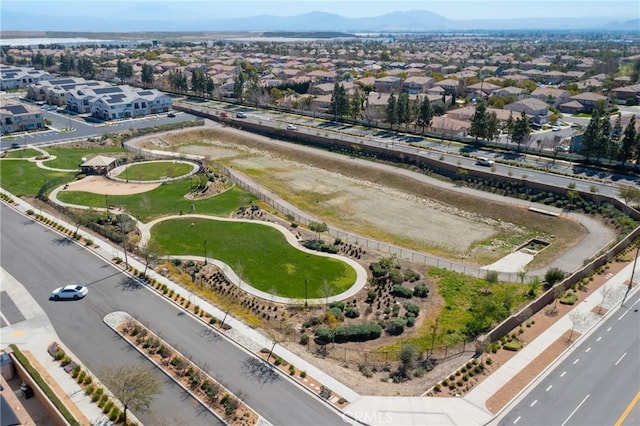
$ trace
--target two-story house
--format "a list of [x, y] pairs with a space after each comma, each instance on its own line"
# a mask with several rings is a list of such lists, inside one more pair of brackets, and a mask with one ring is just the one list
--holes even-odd
[[560, 111], [564, 113], [579, 113], [583, 112], [587, 113], [591, 113], [598, 102], [602, 102], [605, 108], [608, 107], [608, 97], [592, 92], [585, 92], [570, 97], [568, 101], [559, 106]]
[[565, 90], [552, 87], [539, 87], [533, 91], [530, 95], [531, 97], [542, 101], [550, 105], [557, 106], [567, 101], [570, 96], [569, 92]]
[[8, 133], [41, 129], [45, 128], [44, 120], [42, 115], [41, 110], [30, 105], [26, 105], [9, 100], [5, 100], [0, 105], [0, 129], [3, 134]]
[[549, 106], [547, 103], [535, 98], [529, 98], [511, 103], [505, 106], [504, 109], [510, 111], [517, 113], [524, 111], [527, 116], [536, 124], [540, 125], [548, 123], [551, 116], [549, 110]]
[[402, 90], [410, 94], [414, 94], [425, 93], [432, 86], [434, 81], [431, 77], [423, 76], [411, 76], [404, 80], [402, 84]]

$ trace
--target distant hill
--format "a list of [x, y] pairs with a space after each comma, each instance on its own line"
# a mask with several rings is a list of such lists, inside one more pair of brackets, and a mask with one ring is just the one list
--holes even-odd
[[202, 31], [304, 31], [341, 32], [410, 32], [476, 30], [524, 30], [539, 29], [544, 30], [581, 29], [634, 31], [640, 29], [640, 20], [636, 19], [623, 22], [611, 22], [601, 17], [583, 18], [559, 18], [549, 17], [513, 19], [453, 20], [428, 11], [399, 11], [374, 17], [358, 18], [348, 18], [334, 14], [322, 12], [313, 12], [292, 16], [261, 15], [245, 18], [227, 19], [218, 17], [211, 13], [196, 14], [180, 8], [180, 3], [176, 2], [169, 6], [165, 3], [153, 3], [135, 4], [124, 13], [109, 15], [107, 10], [102, 18], [82, 16], [65, 16], [52, 18], [35, 12], [2, 11], [0, 22], [3, 31], [103, 31], [112, 32], [133, 31], [137, 32], [154, 31], [175, 31], [179, 32]]

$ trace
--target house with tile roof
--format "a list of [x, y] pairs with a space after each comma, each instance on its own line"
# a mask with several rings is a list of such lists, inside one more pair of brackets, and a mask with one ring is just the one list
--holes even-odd
[[608, 97], [592, 92], [585, 92], [570, 97], [568, 102], [564, 103], [559, 106], [560, 111], [564, 113], [591, 113], [598, 102], [603, 102], [605, 107], [608, 107]]
[[524, 111], [527, 116], [531, 119], [533, 123], [540, 125], [545, 124], [549, 121], [551, 114], [549, 111], [549, 106], [547, 103], [535, 98], [529, 98], [514, 102], [505, 106], [504, 109], [510, 111], [517, 113]]

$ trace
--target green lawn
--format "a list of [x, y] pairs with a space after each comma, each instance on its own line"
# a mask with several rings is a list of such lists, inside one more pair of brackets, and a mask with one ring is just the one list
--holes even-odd
[[35, 164], [25, 161], [15, 161], [0, 161], [0, 185], [5, 189], [18, 197], [25, 196], [35, 196], [42, 191], [45, 184], [47, 189], [42, 192], [48, 193], [51, 188], [75, 180], [75, 173], [54, 172], [38, 168]]
[[321, 298], [325, 296], [322, 290], [324, 279], [331, 285], [332, 294], [337, 294], [349, 288], [355, 282], [356, 274], [354, 269], [342, 261], [306, 253], [292, 247], [278, 230], [265, 225], [242, 222], [226, 222], [213, 220], [184, 218], [161, 222], [152, 228], [152, 241], [164, 252], [176, 255], [204, 255], [204, 241], [208, 240], [207, 249], [208, 257], [219, 259], [234, 268], [240, 265], [242, 279], [257, 289], [283, 297], [304, 298], [305, 294], [304, 281], [308, 279], [308, 298]]
[[82, 192], [68, 191], [60, 192], [58, 198], [64, 202], [95, 207], [105, 207], [106, 202], [110, 205], [114, 205], [125, 208], [127, 212], [143, 222], [148, 222], [154, 218], [169, 214], [190, 213], [227, 216], [242, 206], [247, 206], [257, 198], [235, 187], [217, 196], [201, 200], [194, 201], [185, 199], [184, 195], [188, 193], [191, 188], [189, 179], [161, 184], [158, 188], [148, 192], [134, 195], [109, 195], [106, 200], [104, 195]]
[[6, 157], [4, 158], [11, 158], [16, 159], [25, 158], [23, 159], [35, 157], [40, 155], [42, 154], [38, 151], [30, 148], [15, 150], [8, 152]]
[[167, 161], [163, 162], [139, 163], [128, 166], [126, 170], [119, 174], [118, 177], [124, 179], [128, 179], [142, 181], [149, 181], [158, 180], [162, 178], [173, 178], [185, 175], [190, 172], [194, 167], [190, 164], [179, 162]]
[[126, 152], [122, 147], [101, 147], [97, 146], [96, 148], [83, 149], [54, 147], [43, 147], [43, 149], [53, 156], [58, 157], [51, 161], [45, 162], [46, 166], [63, 169], [80, 169], [80, 165], [83, 157], [89, 157], [97, 155], [103, 155], [110, 156], [116, 154], [121, 154]]

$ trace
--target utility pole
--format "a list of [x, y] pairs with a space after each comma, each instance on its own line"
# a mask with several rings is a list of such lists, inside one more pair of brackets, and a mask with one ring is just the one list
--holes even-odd
[[307, 302], [308, 296], [308, 290], [307, 292], [308, 286], [308, 279], [305, 279], [305, 309], [308, 305], [308, 300]]
[[638, 260], [638, 256], [640, 253], [640, 244], [639, 242], [636, 252], [631, 275], [628, 286], [622, 301], [621, 306], [623, 305], [627, 297], [633, 286], [633, 279], [637, 262]]
[[204, 248], [204, 265], [207, 265], [207, 248], [208, 240], [205, 239], [203, 242]]

